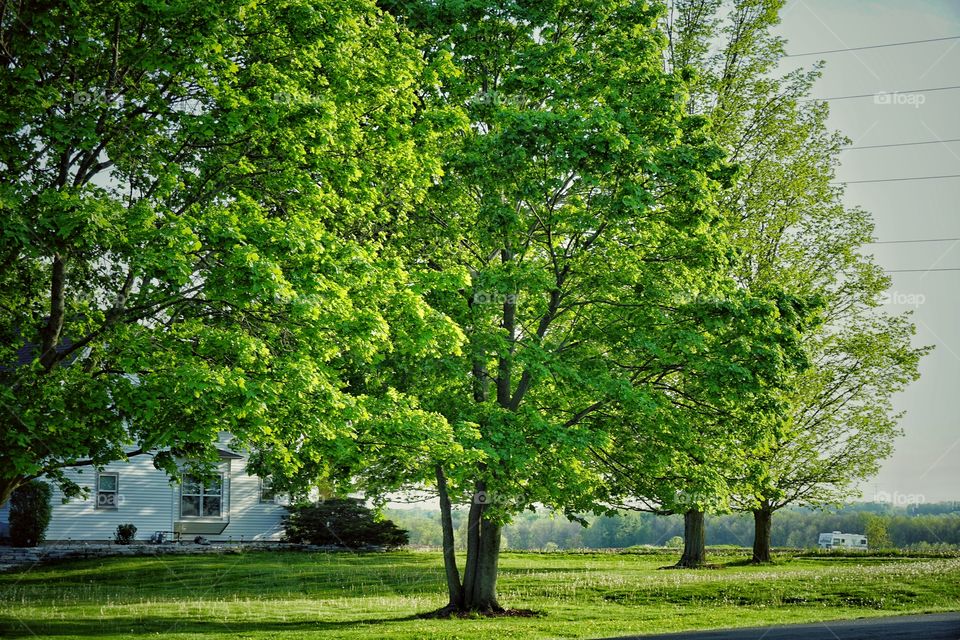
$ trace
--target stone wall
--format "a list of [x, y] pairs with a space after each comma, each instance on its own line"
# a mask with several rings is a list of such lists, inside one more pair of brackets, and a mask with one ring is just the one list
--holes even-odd
[[346, 549], [336, 547], [274, 542], [256, 542], [244, 544], [226, 544], [216, 543], [210, 544], [176, 543], [151, 544], [139, 543], [124, 545], [105, 543], [91, 543], [51, 544], [25, 548], [19, 547], [0, 546], [0, 571], [20, 566], [54, 562], [61, 560], [118, 556], [140, 556], [238, 553], [253, 551], [346, 551]]

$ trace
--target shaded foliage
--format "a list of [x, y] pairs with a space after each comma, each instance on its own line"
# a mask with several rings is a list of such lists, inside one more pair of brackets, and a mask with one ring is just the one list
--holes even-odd
[[134, 524], [130, 523], [122, 524], [117, 526], [114, 538], [116, 543], [122, 545], [127, 545], [134, 541], [137, 528]]
[[286, 539], [292, 542], [305, 542], [317, 545], [333, 545], [351, 548], [369, 546], [398, 547], [407, 545], [409, 535], [390, 520], [378, 518], [376, 514], [359, 500], [351, 499], [332, 499], [317, 503], [294, 505], [284, 523]]
[[52, 491], [50, 484], [40, 481], [33, 481], [19, 487], [12, 494], [8, 520], [9, 518], [11, 544], [15, 546], [37, 546], [45, 540], [45, 533], [50, 521], [52, 509], [50, 502]]

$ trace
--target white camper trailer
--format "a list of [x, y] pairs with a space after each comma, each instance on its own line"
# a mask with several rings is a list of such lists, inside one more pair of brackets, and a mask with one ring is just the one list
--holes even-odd
[[823, 549], [846, 549], [867, 550], [867, 537], [860, 534], [843, 533], [839, 531], [832, 531], [834, 532], [821, 533], [818, 542], [818, 546]]

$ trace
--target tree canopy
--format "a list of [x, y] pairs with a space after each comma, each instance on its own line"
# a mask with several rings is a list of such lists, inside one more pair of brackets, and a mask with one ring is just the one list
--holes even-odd
[[[717, 207], [718, 192], [734, 172], [709, 136], [709, 119], [687, 113], [687, 72], [664, 73], [662, 55], [666, 40], [657, 26], [661, 7], [628, 2], [601, 1], [504, 5], [486, 2], [446, 3], [397, 2], [388, 6], [415, 31], [430, 34], [426, 57], [450, 57], [460, 73], [436, 100], [465, 109], [470, 126], [447, 142], [443, 178], [415, 214], [417, 223], [407, 238], [414, 274], [433, 287], [426, 299], [460, 326], [468, 341], [463, 353], [437, 359], [387, 358], [389, 378], [368, 380], [416, 394], [424, 408], [445, 416], [462, 449], [435, 461], [442, 508], [470, 503], [466, 563], [462, 581], [451, 553], [446, 556], [452, 607], [498, 609], [495, 586], [500, 527], [514, 515], [537, 504], [568, 513], [607, 508], [609, 468], [596, 461], [613, 455], [617, 438], [672, 440], [698, 428], [694, 413], [718, 423], [793, 362], [796, 325], [805, 317], [804, 302], [772, 292], [765, 296], [741, 296], [732, 278], [724, 215]], [[664, 466], [660, 451], [644, 449], [645, 466], [630, 472], [652, 480]], [[445, 545], [452, 549], [453, 530], [447, 518]]]
[[804, 333], [802, 346], [813, 366], [792, 372], [781, 399], [790, 407], [770, 440], [750, 454], [755, 466], [755, 483], [738, 487], [733, 496], [739, 507], [757, 511], [759, 529], [766, 527], [766, 542], [755, 549], [759, 560], [769, 560], [770, 513], [790, 503], [824, 506], [857, 494], [857, 482], [876, 473], [880, 461], [891, 453], [900, 415], [893, 412], [891, 398], [918, 376], [918, 360], [930, 349], [911, 346], [914, 328], [907, 315], [891, 315], [879, 307], [890, 280], [863, 247], [873, 238], [873, 224], [869, 212], [843, 204], [843, 188], [834, 182], [839, 150], [850, 141], [827, 127], [828, 104], [806, 99], [819, 74], [819, 65], [783, 74], [776, 69], [783, 55], [783, 41], [770, 33], [783, 3], [778, 0], [739, 0], [728, 7], [715, 0], [676, 1], [670, 24], [672, 64], [693, 66], [699, 70], [691, 101], [698, 112], [711, 114], [714, 136], [740, 168], [734, 187], [722, 195], [722, 206], [733, 213], [732, 238], [743, 259], [736, 264], [735, 279], [746, 290], [764, 289], [773, 281], [792, 295], [817, 297], [823, 304], [822, 322]]
[[350, 373], [394, 350], [416, 356], [458, 350], [459, 331], [410, 290], [402, 262], [384, 250], [387, 229], [397, 228], [440, 170], [432, 149], [437, 128], [420, 108], [419, 87], [433, 85], [437, 70], [424, 63], [413, 36], [369, 2], [298, 0], [261, 4], [230, 0], [210, 3], [125, 1], [7, 4], [0, 17], [0, 88], [6, 99], [0, 118], [0, 306], [0, 408], [0, 501], [25, 480], [43, 475], [62, 484], [69, 495], [78, 491], [61, 470], [75, 465], [96, 465], [152, 450], [157, 464], [175, 474], [177, 458], [210, 459], [218, 430], [258, 449], [288, 476], [323, 473], [319, 449], [345, 446], [374, 411], [385, 424], [442, 434], [443, 427], [397, 393], [369, 397], [351, 388]]

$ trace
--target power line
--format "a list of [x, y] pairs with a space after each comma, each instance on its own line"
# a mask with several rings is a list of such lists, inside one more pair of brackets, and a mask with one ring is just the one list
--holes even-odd
[[939, 272], [956, 271], [960, 271], [960, 268], [934, 268], [932, 269], [908, 269], [890, 270], [886, 270], [886, 273], [898, 273], [921, 272], [925, 273], [928, 272]]
[[799, 100], [800, 102], [814, 101], [828, 101], [850, 99], [888, 96], [950, 90], [960, 89], [960, 85], [954, 85], [952, 86], [905, 90], [893, 91], [879, 91], [872, 93], [830, 97], [823, 97], [807, 98]]
[[911, 146], [937, 144], [943, 144], [956, 142], [960, 142], [960, 138], [954, 139], [937, 140], [913, 142], [896, 143], [860, 146], [852, 145], [851, 146], [841, 147], [840, 151], [864, 149], [885, 148]]
[[783, 57], [799, 57], [815, 55], [853, 51], [873, 49], [900, 46], [960, 39], [960, 36], [945, 37], [917, 40], [883, 44], [855, 47], [837, 49], [786, 55]]
[[924, 180], [955, 178], [960, 178], [960, 174], [949, 174], [951, 175], [928, 176], [905, 177], [901, 178], [872, 179], [864, 180], [836, 181], [839, 183], [848, 184], [876, 183]]
[[960, 238], [936, 238], [932, 239], [917, 239], [899, 240], [877, 241], [866, 243], [871, 245], [884, 244], [916, 243], [942, 242], [955, 241], [960, 241]]

